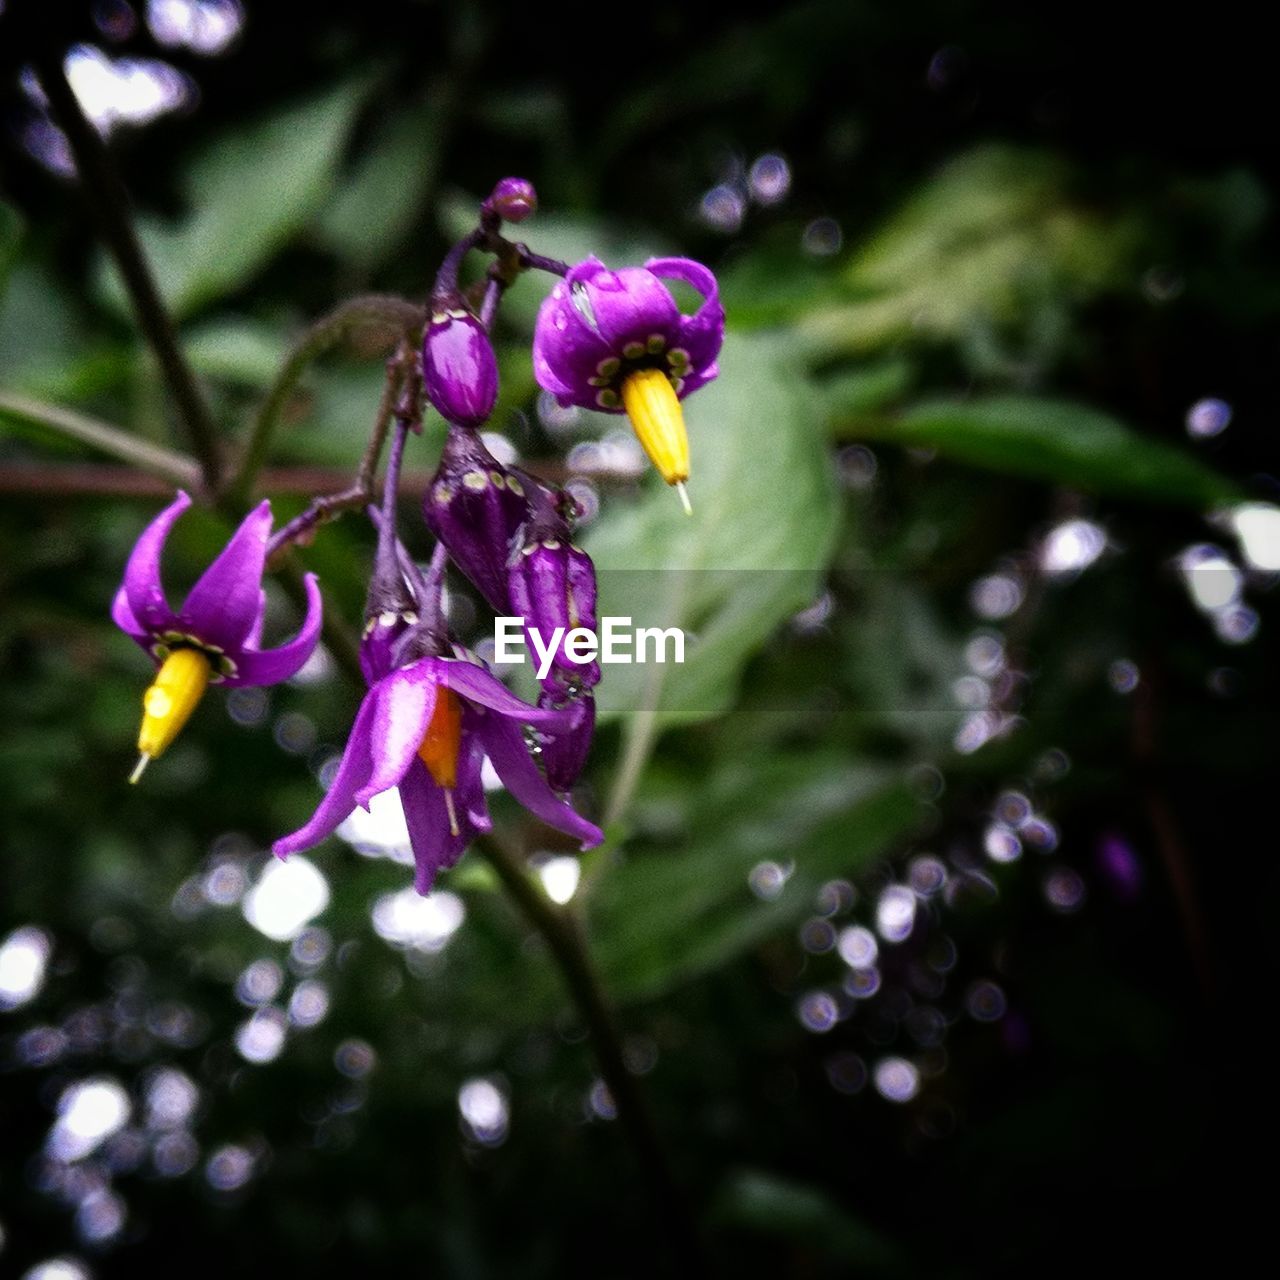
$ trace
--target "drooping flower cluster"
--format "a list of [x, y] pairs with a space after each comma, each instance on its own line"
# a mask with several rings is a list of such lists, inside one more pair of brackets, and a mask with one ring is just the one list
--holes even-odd
[[[379, 531], [359, 659], [367, 687], [331, 785], [310, 820], [272, 846], [280, 857], [312, 846], [331, 834], [354, 810], [394, 787], [399, 790], [416, 862], [415, 885], [421, 893], [491, 824], [481, 774], [486, 758], [502, 784], [530, 813], [589, 849], [603, 833], [573, 808], [570, 793], [582, 772], [593, 736], [599, 666], [557, 650], [541, 679], [536, 706], [518, 699], [450, 631], [444, 609], [444, 573], [450, 561], [497, 613], [522, 617], [527, 635], [596, 627], [596, 581], [590, 557], [572, 542], [578, 504], [568, 494], [495, 459], [478, 432], [496, 405], [500, 374], [488, 332], [505, 291], [524, 270], [545, 270], [561, 277], [539, 312], [533, 347], [536, 380], [563, 403], [627, 414], [663, 478], [683, 491], [691, 469], [680, 401], [714, 378], [725, 321], [712, 272], [686, 259], [660, 259], [614, 272], [593, 258], [571, 268], [503, 238], [501, 224], [522, 222], [536, 210], [536, 193], [525, 179], [507, 178], [482, 203], [477, 228], [455, 246], [441, 266], [424, 315], [420, 360], [388, 367], [397, 380], [396, 423], [380, 508], [368, 507]], [[274, 651], [259, 648], [264, 602], [262, 578], [269, 556], [312, 531], [333, 503], [322, 499], [274, 536], [267, 502], [250, 513], [176, 613], [167, 605], [159, 578], [159, 556], [170, 530], [191, 500], [183, 493], [143, 531], [112, 609], [114, 621], [152, 655], [159, 671], [146, 693], [134, 779], [173, 742], [209, 684], [270, 684], [295, 676], [317, 645], [321, 622], [318, 588], [308, 574], [306, 618], [296, 638]], [[425, 574], [413, 561], [395, 530], [399, 472], [407, 437], [421, 431], [421, 395], [448, 423], [438, 469], [424, 496], [423, 514], [437, 547]], [[483, 284], [469, 291], [459, 286], [460, 263], [474, 249], [494, 256]], [[693, 316], [681, 315], [664, 279], [690, 284], [704, 299]]]

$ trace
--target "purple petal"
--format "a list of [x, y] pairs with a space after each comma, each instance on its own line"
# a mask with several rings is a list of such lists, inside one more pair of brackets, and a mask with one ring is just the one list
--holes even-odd
[[145, 529], [135, 545], [126, 567], [123, 586], [130, 610], [138, 624], [149, 633], [156, 634], [173, 628], [176, 620], [166, 600], [160, 576], [160, 561], [164, 545], [175, 522], [191, 506], [191, 498], [183, 491], [178, 491], [177, 497]]
[[260, 649], [261, 636], [264, 624], [267, 600], [265, 591], [260, 590], [258, 603], [254, 622], [244, 642], [244, 648], [255, 650]]
[[436, 664], [440, 682], [471, 702], [496, 713], [523, 723], [560, 728], [566, 718], [563, 711], [536, 708], [522, 701], [505, 688], [497, 678], [482, 668], [464, 660], [426, 659], [422, 661]]
[[460, 852], [451, 850], [452, 839], [443, 791], [432, 780], [426, 767], [419, 762], [409, 768], [399, 785], [399, 792], [415, 860], [415, 888], [419, 894], [428, 894], [437, 873], [455, 862]]
[[234, 650], [243, 645], [257, 618], [267, 542], [272, 522], [270, 503], [264, 500], [243, 521], [224, 549], [199, 579], [188, 595], [179, 615], [180, 627], [205, 642], [224, 650]]
[[579, 815], [552, 792], [529, 755], [519, 725], [504, 717], [490, 717], [478, 730], [485, 748], [502, 782], [521, 805], [550, 826], [579, 840], [584, 849], [600, 844], [604, 838], [600, 829]]
[[370, 732], [376, 706], [376, 699], [372, 690], [362, 701], [333, 781], [309, 822], [293, 833], [275, 841], [272, 847], [275, 854], [280, 857], [312, 847], [334, 831], [356, 807], [356, 794], [372, 771]]
[[302, 626], [294, 639], [278, 647], [264, 651], [253, 649], [245, 649], [231, 655], [237, 666], [237, 674], [223, 681], [228, 687], [275, 684], [290, 678], [297, 673], [310, 657], [317, 643], [322, 623], [322, 604], [318, 585], [314, 574], [307, 574], [304, 580], [307, 597], [307, 611]]
[[650, 259], [646, 265], [655, 275], [684, 282], [702, 294], [704, 301], [693, 316], [680, 318], [675, 343], [689, 353], [689, 370], [681, 390], [681, 399], [713, 379], [719, 373], [715, 363], [723, 342], [726, 316], [719, 299], [718, 287], [714, 274], [702, 264], [683, 258]]
[[437, 682], [433, 659], [426, 659], [396, 671], [378, 683], [373, 691], [377, 709], [372, 725], [371, 744], [373, 767], [368, 782], [356, 792], [356, 801], [366, 808], [372, 796], [399, 784], [420, 749], [435, 707]]
[[138, 622], [130, 609], [125, 589], [122, 584], [114, 597], [111, 609], [111, 616], [114, 623], [134, 641], [149, 651], [152, 643], [152, 637]]
[[599, 363], [615, 356], [609, 346], [573, 301], [575, 285], [585, 289], [585, 281], [597, 272], [606, 271], [603, 264], [592, 258], [572, 269], [565, 281], [559, 282], [541, 305], [536, 322], [533, 349], [534, 372], [539, 385], [555, 394], [562, 404], [577, 404], [587, 407], [596, 407], [599, 388], [590, 385], [589, 379], [597, 374]]
[[643, 343], [652, 333], [668, 337], [680, 319], [674, 299], [655, 273], [643, 267], [630, 267], [616, 271], [599, 271], [583, 284], [594, 316], [596, 330], [615, 355], [622, 355], [624, 346], [631, 341]]
[[438, 871], [453, 866], [477, 833], [489, 831], [491, 826], [480, 778], [483, 750], [473, 734], [460, 758], [458, 784], [454, 792], [454, 811], [458, 819], [458, 835], [452, 833], [443, 792], [420, 761], [412, 762], [400, 784], [400, 795], [415, 856], [415, 889], [422, 894], [429, 892]]

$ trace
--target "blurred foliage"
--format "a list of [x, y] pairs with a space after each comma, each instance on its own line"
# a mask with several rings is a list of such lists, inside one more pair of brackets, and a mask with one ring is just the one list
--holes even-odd
[[[1112, 5], [1055, 17], [976, 3], [651, 6], [644, 40], [621, 47], [527, 7], [372, 0], [363, 5], [248, 2], [245, 32], [218, 58], [156, 44], [144, 27], [114, 46], [93, 25], [110, 5], [50, 6], [55, 39], [170, 60], [199, 90], [190, 109], [111, 137], [159, 282], [228, 438], [237, 438], [305, 325], [355, 291], [423, 296], [441, 255], [496, 177], [527, 173], [545, 209], [520, 232], [538, 252], [619, 263], [684, 251], [717, 268], [731, 323], [719, 381], [691, 401], [694, 520], [651, 475], [594, 474], [602, 508], [582, 538], [601, 566], [603, 609], [692, 633], [686, 666], [607, 669], [599, 735], [580, 799], [598, 814], [629, 775], [606, 849], [586, 859], [576, 902], [661, 1134], [722, 1271], [751, 1275], [981, 1275], [1187, 1260], [1224, 1237], [1230, 1210], [1206, 1211], [1204, 1176], [1270, 1104], [1239, 1081], [1254, 1028], [1265, 1027], [1273, 963], [1258, 955], [1277, 881], [1267, 825], [1276, 691], [1274, 572], [1251, 566], [1225, 511], [1243, 496], [1275, 502], [1277, 266], [1270, 116], [1250, 95], [1269, 80], [1268, 45], [1224, 10], [1193, 30], [1124, 30]], [[105, 616], [131, 543], [163, 495], [85, 497], [49, 468], [107, 461], [5, 408], [6, 393], [73, 409], [168, 447], [184, 443], [83, 204], [23, 146], [39, 113], [18, 77], [30, 54], [6, 29], [28, 5], [0, 10], [4, 111], [0, 291], [0, 941], [34, 925], [51, 941], [47, 975], [29, 1002], [0, 1010], [0, 1270], [16, 1275], [50, 1255], [78, 1254], [103, 1278], [160, 1265], [479, 1275], [650, 1274], [662, 1265], [635, 1169], [552, 960], [474, 855], [448, 875], [420, 946], [387, 938], [410, 883], [405, 866], [333, 839], [314, 855], [333, 897], [300, 944], [265, 938], [235, 906], [271, 862], [264, 849], [314, 807], [319, 769], [342, 745], [359, 694], [334, 673], [259, 694], [212, 697], [141, 788], [125, 786], [146, 662]], [[374, 416], [385, 349], [362, 333], [308, 371], [275, 441], [272, 466], [352, 469]], [[537, 397], [527, 345], [545, 281], [513, 287], [499, 319], [503, 395], [492, 426], [534, 464], [604, 438], [620, 420], [550, 415]], [[68, 1088], [107, 1077], [127, 1090], [133, 1118], [85, 1159], [58, 1162], [47, 1145]], [[337, 611], [357, 619], [372, 540], [349, 518], [302, 552]], [[235, 1038], [320, 988], [328, 1005], [268, 1062], [247, 1061]], [[194, 512], [175, 531], [165, 569], [176, 595], [226, 537], [219, 519]], [[180, 1068], [200, 1091], [194, 1113], [167, 1128], [146, 1110], [161, 1067]], [[479, 1079], [507, 1101], [503, 1133], [488, 1142], [459, 1117], [460, 1088]], [[498, 797], [503, 834], [540, 858], [559, 850]], [[786, 159], [790, 191], [767, 199], [751, 168], [765, 154]], [[1221, 397], [1229, 428], [1188, 434], [1192, 405]], [[478, 641], [489, 616], [459, 588], [457, 624]], [[421, 478], [440, 444], [437, 421], [406, 464]], [[265, 959], [271, 994], [244, 994], [246, 968]], [[878, 958], [855, 964], [861, 929], [880, 930]], [[912, 888], [907, 938], [885, 915]], [[273, 596], [269, 634], [285, 634], [294, 615]], [[242, 1157], [252, 1174], [231, 1188], [218, 1170]], [[117, 1196], [125, 1218], [98, 1242]], [[428, 546], [406, 503], [412, 549]]]

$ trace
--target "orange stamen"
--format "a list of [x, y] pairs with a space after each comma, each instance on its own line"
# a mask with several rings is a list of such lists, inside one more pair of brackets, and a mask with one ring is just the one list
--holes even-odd
[[447, 689], [438, 686], [435, 703], [425, 736], [419, 749], [419, 755], [437, 785], [451, 791], [457, 784], [458, 763], [461, 741], [462, 708], [457, 696]]

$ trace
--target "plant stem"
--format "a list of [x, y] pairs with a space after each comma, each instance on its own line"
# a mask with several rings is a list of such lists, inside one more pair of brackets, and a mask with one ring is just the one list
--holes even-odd
[[55, 118], [67, 138], [85, 196], [99, 224], [104, 242], [124, 282], [136, 319], [156, 357], [201, 468], [204, 487], [213, 496], [220, 494], [222, 475], [217, 430], [201, 390], [178, 345], [175, 329], [138, 240], [125, 187], [112, 163], [103, 140], [85, 116], [64, 71], [60, 52], [45, 50], [36, 56], [37, 71]]
[[140, 470], [157, 475], [177, 485], [196, 488], [201, 482], [201, 469], [194, 460], [182, 454], [140, 439], [120, 429], [73, 411], [41, 402], [13, 393], [0, 391], [0, 414], [47, 428], [131, 464]]
[[528, 874], [520, 858], [490, 836], [478, 843], [506, 890], [547, 945], [560, 970], [571, 997], [587, 1027], [600, 1070], [651, 1195], [657, 1213], [662, 1224], [677, 1272], [706, 1273], [699, 1263], [700, 1250], [692, 1217], [672, 1174], [645, 1099], [636, 1080], [626, 1067], [617, 1026], [591, 961], [579, 921], [573, 913], [554, 904]]
[[365, 295], [347, 300], [316, 322], [302, 335], [283, 365], [256, 416], [231, 490], [242, 502], [247, 502], [256, 477], [266, 460], [274, 432], [289, 398], [306, 369], [315, 359], [361, 327], [378, 326], [390, 329], [401, 342], [421, 331], [425, 313], [420, 306], [398, 297], [387, 295]]
[[306, 539], [316, 526], [346, 511], [364, 507], [372, 497], [377, 464], [384, 446], [390, 419], [408, 378], [407, 361], [413, 357], [403, 340], [397, 352], [387, 363], [384, 384], [371, 433], [357, 470], [355, 482], [343, 490], [314, 498], [305, 511], [282, 527], [272, 538], [268, 546], [269, 557], [285, 546]]

